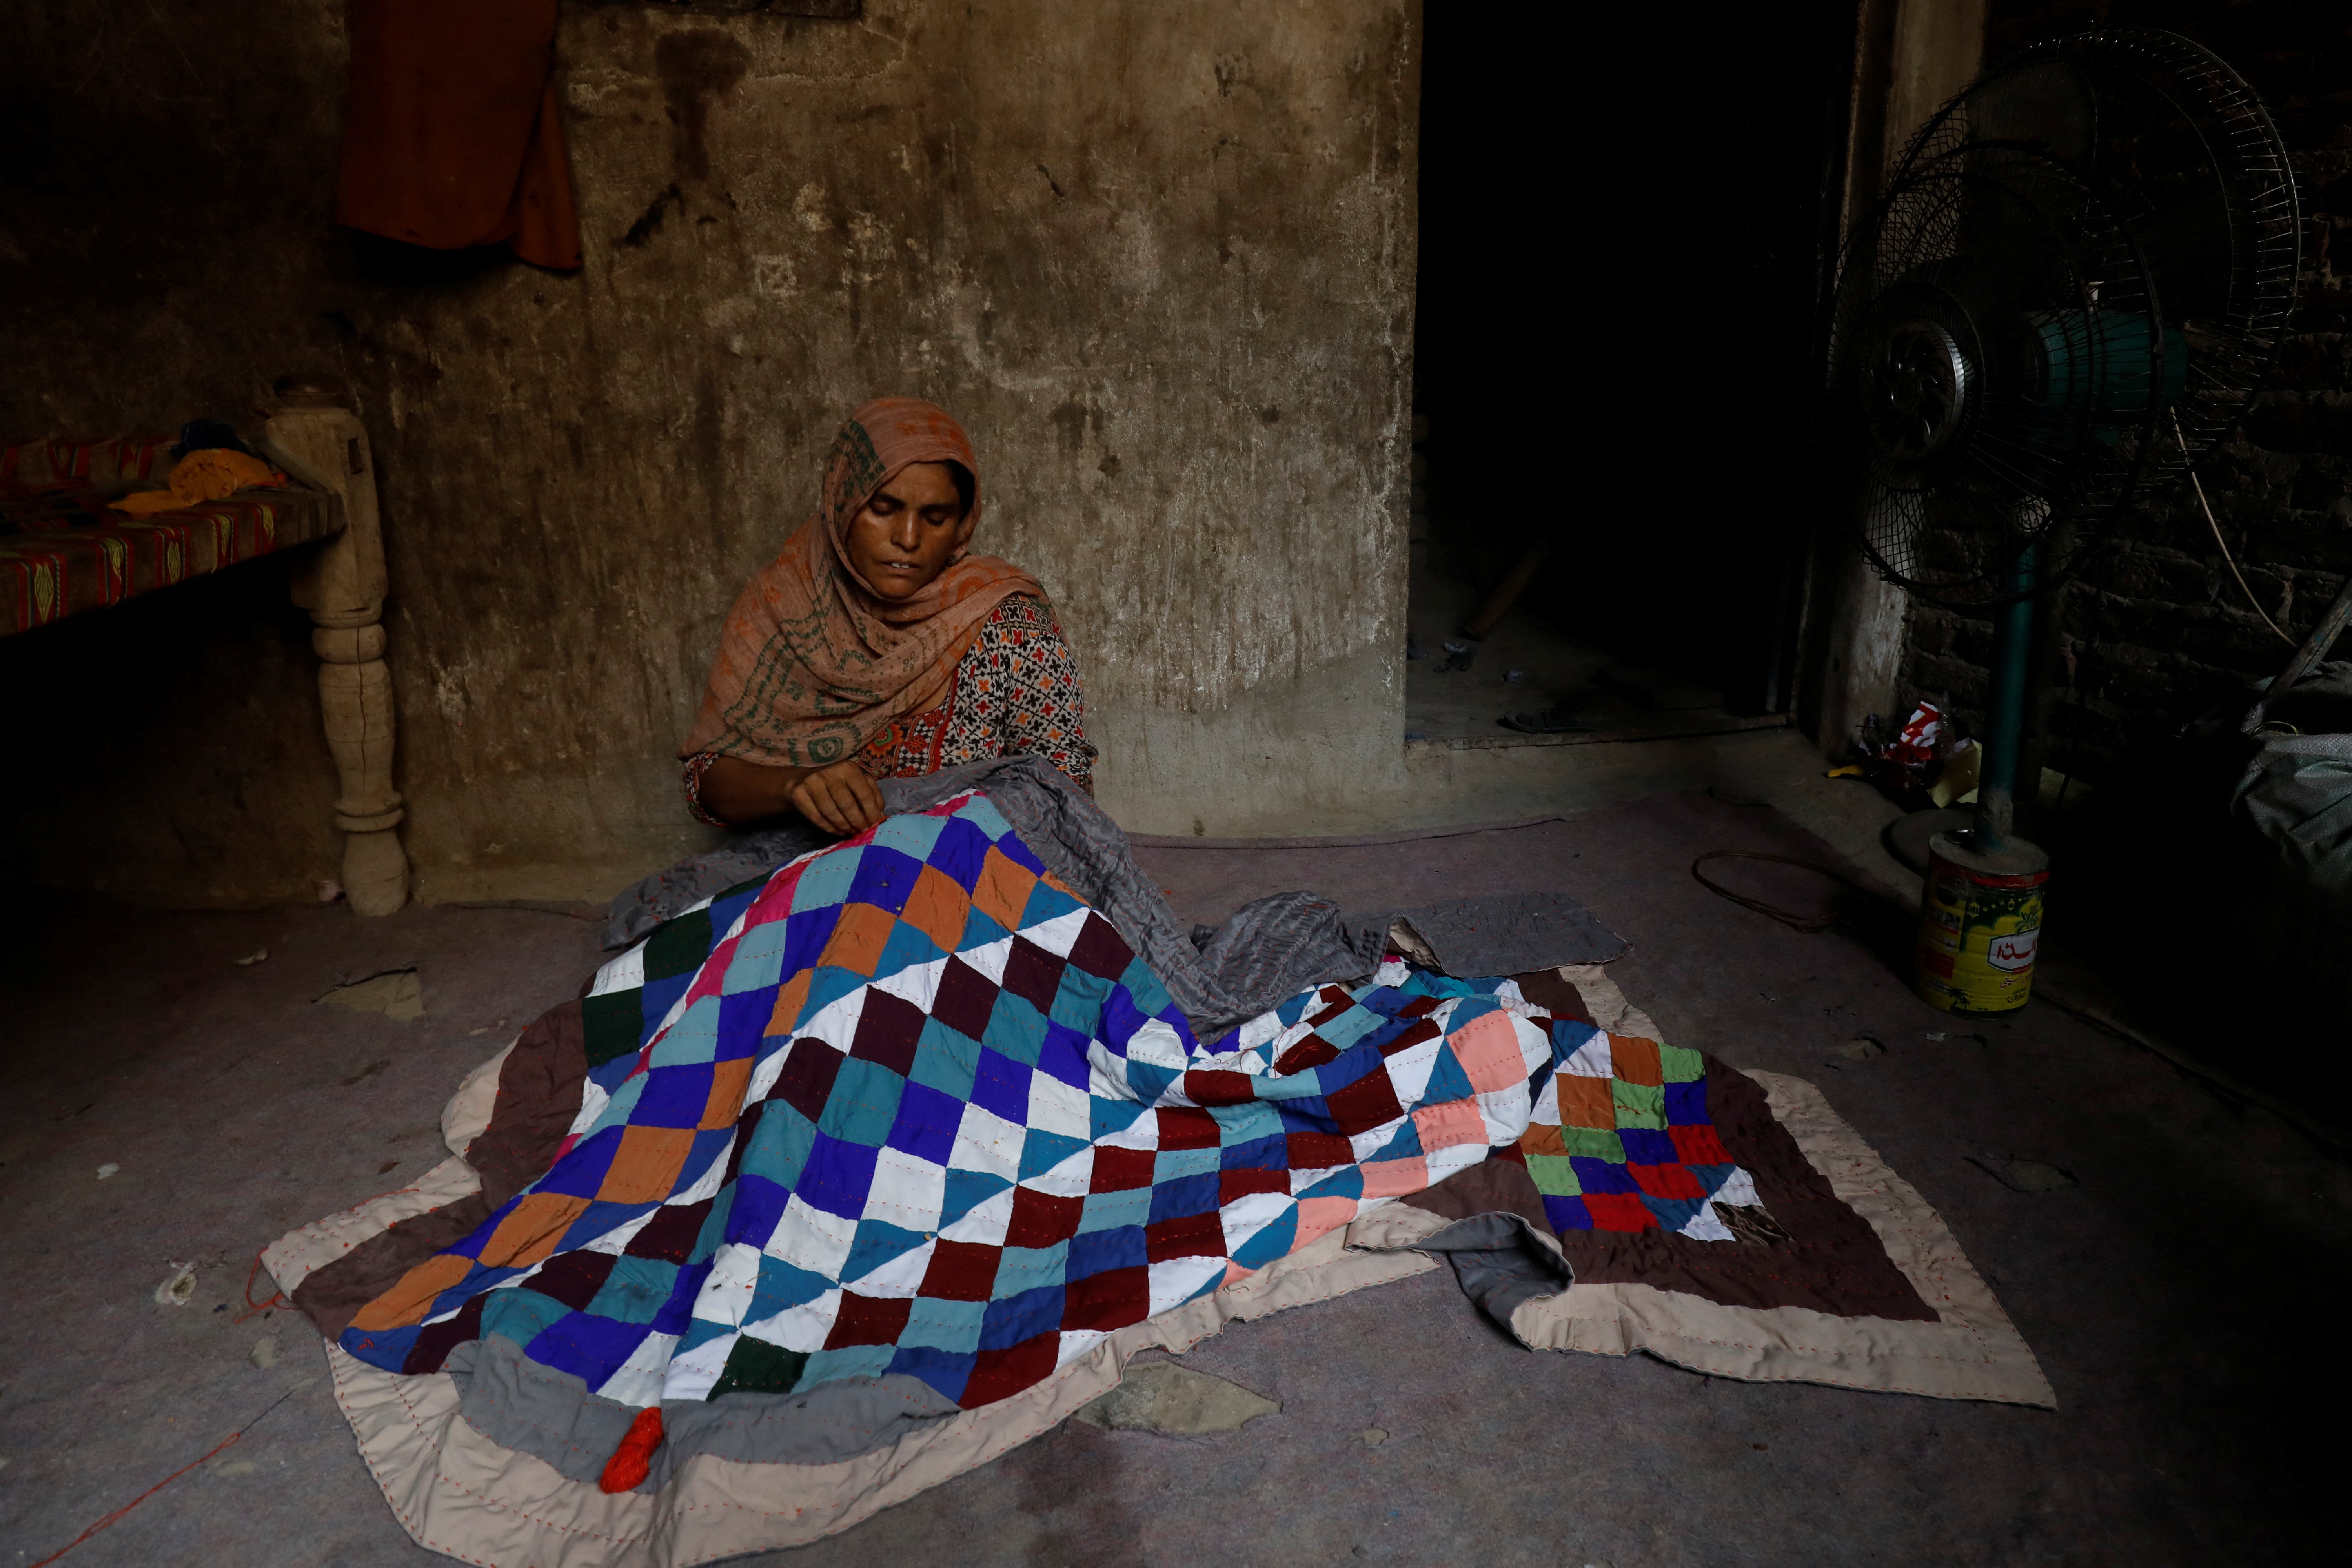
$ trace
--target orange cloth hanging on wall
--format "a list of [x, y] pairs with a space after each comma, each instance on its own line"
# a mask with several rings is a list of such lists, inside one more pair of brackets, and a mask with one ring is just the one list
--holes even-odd
[[580, 235], [552, 79], [558, 0], [349, 0], [350, 85], [336, 212], [339, 224], [425, 247], [454, 249], [507, 241], [520, 258], [542, 267], [567, 270], [582, 264]]

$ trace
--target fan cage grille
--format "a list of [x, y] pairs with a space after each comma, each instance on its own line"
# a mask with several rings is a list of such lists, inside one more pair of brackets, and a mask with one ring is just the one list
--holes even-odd
[[[1996, 605], [2021, 596], [2014, 565], [2023, 546], [2039, 542], [2045, 576], [2072, 573], [2139, 500], [2176, 483], [2242, 416], [2261, 388], [2290, 314], [2300, 268], [2301, 219], [2293, 174], [2274, 122], [2240, 76], [2198, 44], [2158, 29], [2101, 28], [2031, 47], [1982, 77], [1914, 134], [1882, 199], [1851, 233], [1842, 259], [1827, 346], [1833, 422], [1859, 449], [1848, 452], [1857, 541], [1884, 574], [1924, 597], [1960, 607]], [[1904, 473], [1860, 437], [1858, 390], [1874, 306], [1962, 255], [1971, 236], [1972, 201], [1986, 201], [1988, 163], [2005, 143], [2072, 173], [2080, 190], [2080, 239], [2073, 280], [2091, 326], [2056, 339], [2089, 351], [2084, 363], [2112, 385], [2133, 353], [2113, 352], [2128, 333], [2111, 324], [2129, 312], [2146, 315], [2147, 397], [2137, 419], [2077, 437], [2074, 463], [2010, 473], [2011, 494], [1998, 482], [2003, 463], [2016, 469], [2015, 432], [1980, 416], [1966, 429], [1970, 462]], [[2076, 116], [2041, 143], [2004, 136], [2005, 121], [2054, 102]], [[2177, 363], [2178, 387], [2162, 385]]]

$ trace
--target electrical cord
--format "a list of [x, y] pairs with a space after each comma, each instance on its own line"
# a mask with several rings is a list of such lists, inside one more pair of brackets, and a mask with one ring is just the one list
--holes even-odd
[[1800, 915], [1731, 889], [1707, 878], [1698, 868], [1711, 860], [1738, 859], [1783, 864], [1824, 876], [1876, 902], [1884, 902], [1883, 894], [1831, 867], [1791, 857], [1766, 853], [1734, 850], [1718, 850], [1701, 855], [1691, 863], [1691, 875], [1704, 887], [1727, 900], [1807, 935], [1822, 933], [1843, 922], [1844, 917], [1835, 912], [1818, 917]]
[[[2194, 489], [2224, 560], [2240, 586], [2248, 603], [2269, 628], [2291, 647], [2299, 646], [2294, 638], [2281, 628], [2261, 606], [2236, 563], [2203, 490], [2200, 480], [2192, 465], [2188, 471]], [[2186, 460], [2188, 454], [2176, 411], [2171, 416], [2177, 442]]]

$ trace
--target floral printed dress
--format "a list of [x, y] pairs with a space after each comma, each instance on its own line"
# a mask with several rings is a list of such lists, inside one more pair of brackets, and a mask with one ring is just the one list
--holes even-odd
[[[875, 735], [853, 760], [873, 779], [915, 776], [1003, 755], [1031, 754], [1042, 757], [1090, 793], [1096, 749], [1084, 739], [1082, 693], [1075, 660], [1048, 605], [1024, 594], [1003, 599], [958, 664], [949, 700], [927, 711], [903, 716]], [[709, 815], [699, 798], [702, 775], [719, 752], [708, 751], [685, 760], [685, 791], [695, 816], [715, 826], [730, 826]]]

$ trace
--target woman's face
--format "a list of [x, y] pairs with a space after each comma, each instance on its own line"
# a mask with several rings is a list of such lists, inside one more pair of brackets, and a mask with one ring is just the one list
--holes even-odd
[[939, 462], [910, 464], [878, 489], [859, 511], [847, 531], [846, 552], [858, 575], [882, 598], [895, 602], [908, 600], [937, 577], [970, 536], [971, 525], [949, 468]]

